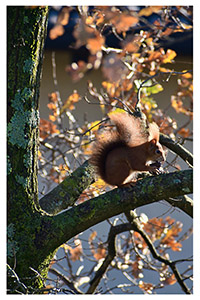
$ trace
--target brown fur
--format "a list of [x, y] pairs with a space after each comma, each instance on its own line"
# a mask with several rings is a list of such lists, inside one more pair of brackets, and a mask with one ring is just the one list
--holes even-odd
[[154, 123], [150, 124], [148, 129], [145, 128], [141, 120], [125, 113], [116, 113], [110, 115], [110, 119], [116, 125], [116, 130], [106, 131], [103, 136], [99, 136], [93, 147], [93, 152], [90, 161], [96, 168], [97, 174], [108, 184], [120, 186], [124, 184], [129, 176], [134, 171], [155, 171], [158, 167], [146, 165], [149, 160], [157, 161], [166, 159], [165, 158], [164, 152], [159, 142], [159, 131], [158, 126]]

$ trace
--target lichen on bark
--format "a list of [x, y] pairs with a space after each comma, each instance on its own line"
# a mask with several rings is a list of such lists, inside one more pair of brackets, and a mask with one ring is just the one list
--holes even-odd
[[[16, 264], [16, 272], [20, 278], [30, 276], [30, 266], [37, 268], [44, 258], [40, 254], [35, 247], [34, 242], [36, 228], [40, 226], [40, 218], [39, 209], [37, 205], [38, 199], [37, 172], [38, 138], [39, 110], [38, 112], [39, 91], [44, 42], [46, 33], [48, 9], [47, 7], [42, 7], [30, 8], [22, 6], [8, 6], [7, 10], [7, 107], [8, 111], [7, 116], [7, 148], [8, 170], [7, 176], [8, 208], [8, 226], [9, 250], [8, 262], [11, 267]], [[36, 285], [41, 285], [41, 282]]]

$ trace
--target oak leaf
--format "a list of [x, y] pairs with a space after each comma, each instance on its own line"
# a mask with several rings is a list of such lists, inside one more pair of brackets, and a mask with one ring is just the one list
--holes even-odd
[[106, 248], [101, 244], [100, 244], [97, 249], [97, 251], [93, 254], [95, 255], [93, 255], [96, 260], [99, 260], [106, 257]]
[[117, 15], [117, 17], [112, 20], [112, 22], [116, 29], [117, 33], [120, 33], [125, 32], [132, 26], [138, 23], [139, 19], [136, 17], [131, 15], [121, 14], [122, 15]]
[[69, 20], [70, 12], [72, 9], [72, 7], [63, 7], [60, 13], [59, 12], [57, 23], [58, 23], [64, 26], [68, 24]]
[[90, 49], [91, 54], [93, 55], [97, 53], [97, 52], [101, 50], [101, 48], [104, 44], [105, 40], [105, 38], [99, 34], [100, 35], [98, 35], [93, 38], [91, 38], [87, 39], [87, 46], [86, 46], [89, 51]]
[[173, 274], [169, 277], [167, 278], [162, 282], [166, 285], [172, 285], [176, 283], [177, 281], [174, 274]]
[[171, 63], [172, 61], [176, 56], [177, 55], [175, 51], [170, 49], [168, 49], [166, 53], [163, 58], [164, 58], [163, 61], [163, 63]]
[[54, 40], [55, 39], [58, 37], [63, 35], [64, 33], [64, 29], [62, 25], [60, 24], [55, 25], [50, 31], [49, 34], [50, 39]]
[[190, 136], [190, 130], [187, 128], [181, 128], [180, 131], [179, 129], [177, 133], [183, 137], [184, 138], [186, 138]]
[[90, 243], [96, 238], [97, 234], [96, 230], [95, 232], [94, 230], [90, 235], [88, 239], [89, 244]]
[[156, 13], [160, 11], [163, 7], [164, 6], [150, 6], [146, 7], [140, 10], [138, 14], [140, 16], [147, 16], [147, 17], [154, 13]]
[[50, 134], [60, 133], [61, 132], [57, 129], [57, 125], [56, 125], [51, 122], [44, 119], [40, 119], [40, 127], [39, 125], [40, 133], [40, 137], [43, 139], [47, 138]]
[[138, 284], [139, 288], [140, 288], [145, 292], [148, 294], [152, 294], [152, 291], [154, 287], [153, 288], [153, 284], [149, 283], [146, 283], [142, 281], [139, 281], [139, 286]]
[[61, 109], [60, 112], [61, 115], [65, 110], [69, 109], [70, 110], [76, 109], [75, 108], [74, 103], [78, 102], [80, 99], [80, 95], [76, 92], [78, 91], [74, 90], [73, 94], [70, 95], [64, 103], [64, 104]]

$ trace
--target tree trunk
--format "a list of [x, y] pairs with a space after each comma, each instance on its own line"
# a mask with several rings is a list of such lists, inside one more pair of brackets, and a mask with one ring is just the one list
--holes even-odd
[[[39, 293], [47, 276], [50, 261], [59, 246], [77, 234], [106, 219], [134, 208], [163, 199], [169, 199], [186, 194], [192, 193], [192, 171], [188, 170], [148, 177], [137, 182], [134, 187], [117, 189], [73, 207], [61, 214], [57, 213], [73, 204], [85, 188], [92, 183], [94, 179], [92, 167], [86, 162], [56, 188], [40, 200], [41, 205], [49, 214], [45, 213], [40, 207], [38, 200], [37, 171], [38, 137], [38, 129], [39, 117], [38, 108], [39, 88], [41, 73], [44, 42], [46, 32], [48, 8], [44, 7], [29, 8], [19, 7], [8, 7], [7, 14], [8, 27], [7, 31], [8, 83], [8, 91], [7, 166], [8, 215], [7, 219], [8, 225], [8, 287], [9, 293]], [[191, 202], [185, 199], [183, 203], [185, 212], [191, 214]]]
[[[15, 271], [21, 279], [31, 275], [29, 267], [34, 268], [40, 259], [33, 243], [35, 233], [32, 229], [32, 225], [38, 218], [39, 213], [38, 198], [37, 169], [38, 143], [38, 130], [39, 116], [38, 105], [39, 91], [43, 54], [44, 42], [46, 34], [48, 9], [47, 7], [42, 7], [31, 8], [19, 6], [15, 7], [7, 6], [7, 62], [8, 90], [7, 94], [8, 108], [7, 120], [8, 124], [7, 131], [7, 164], [8, 168], [7, 172], [8, 212], [7, 220], [8, 224], [8, 263]], [[8, 285], [12, 292], [15, 288], [12, 281], [8, 279]], [[32, 276], [36, 275], [31, 270]]]

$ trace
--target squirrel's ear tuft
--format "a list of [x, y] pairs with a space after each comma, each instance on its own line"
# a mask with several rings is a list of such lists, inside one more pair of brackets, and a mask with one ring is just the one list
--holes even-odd
[[150, 142], [152, 145], [156, 145], [157, 141], [155, 138], [150, 141]]
[[149, 150], [151, 150], [155, 149], [156, 143], [157, 145], [157, 140], [155, 138], [153, 139], [149, 142]]
[[158, 141], [159, 141], [159, 129], [158, 125], [154, 122], [152, 123], [150, 123], [149, 126], [149, 134], [150, 132], [149, 141], [150, 141], [154, 139]]

